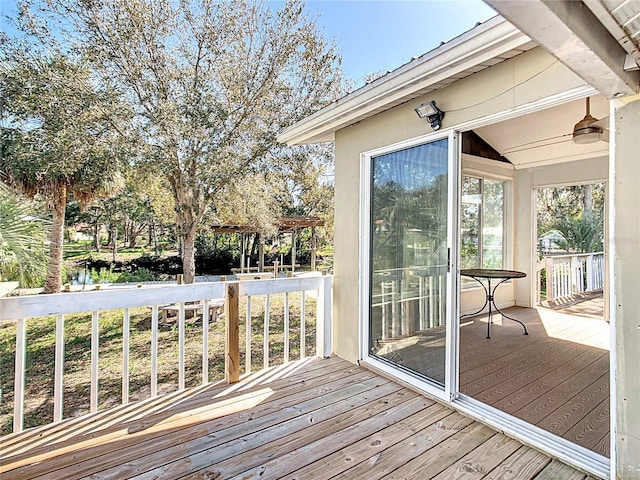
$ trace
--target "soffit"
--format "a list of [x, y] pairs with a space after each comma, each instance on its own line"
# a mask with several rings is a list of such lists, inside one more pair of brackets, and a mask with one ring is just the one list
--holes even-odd
[[447, 86], [521, 54], [536, 47], [536, 43], [500, 16], [496, 16], [450, 41], [394, 70], [353, 92], [288, 128], [278, 136], [278, 141], [293, 145], [316, 143], [333, 141], [336, 131]]
[[[520, 169], [580, 160], [595, 157], [608, 157], [609, 142], [599, 141], [591, 144], [577, 145], [572, 142], [572, 133], [574, 125], [584, 117], [586, 105], [583, 98], [554, 106], [550, 108], [486, 126], [474, 129], [478, 135], [512, 163], [515, 169]], [[591, 114], [600, 120], [608, 116], [609, 109], [609, 101], [603, 95], [592, 95], [591, 100]]]
[[611, 34], [620, 44], [631, 57], [640, 65], [640, 2], [637, 0], [584, 0], [584, 2], [591, 11], [596, 15]]

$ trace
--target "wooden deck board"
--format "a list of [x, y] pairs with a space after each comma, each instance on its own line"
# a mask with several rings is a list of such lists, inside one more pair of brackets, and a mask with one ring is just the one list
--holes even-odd
[[550, 458], [538, 451], [522, 446], [520, 448], [490, 472], [483, 480], [523, 480], [536, 475], [545, 467], [550, 463]]
[[[435, 447], [448, 438], [455, 435], [473, 423], [471, 419], [453, 411], [449, 416], [419, 432], [379, 452], [335, 477], [336, 480], [346, 480], [357, 479], [378, 480], [393, 472], [400, 465], [404, 465]], [[300, 478], [294, 475], [290, 479]]]
[[[422, 395], [360, 367], [333, 358], [307, 360], [253, 374], [236, 385], [209, 385], [95, 414], [3, 438], [0, 468], [3, 480], [41, 478], [143, 479], [158, 478], [242, 478], [333, 479], [450, 478], [482, 478], [481, 473], [490, 479], [544, 480], [557, 471], [583, 480], [584, 475]], [[594, 418], [584, 418], [584, 425], [595, 425]]]
[[493, 326], [491, 339], [485, 339], [486, 316], [477, 318], [461, 328], [460, 349], [460, 388], [461, 392], [605, 456], [609, 456], [609, 446], [604, 438], [609, 432], [608, 414], [601, 405], [609, 400], [609, 379], [608, 324], [594, 319], [567, 315], [555, 311], [540, 309], [510, 308], [505, 312], [527, 324], [529, 335], [522, 335], [522, 328], [515, 322], [504, 321]]

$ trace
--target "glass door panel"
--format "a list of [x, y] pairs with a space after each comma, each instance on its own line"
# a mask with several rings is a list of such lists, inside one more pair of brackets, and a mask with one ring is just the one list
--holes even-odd
[[371, 240], [369, 354], [394, 365], [420, 375], [442, 387], [445, 383], [447, 295], [447, 275], [449, 259], [448, 242], [449, 221], [448, 216], [449, 182], [448, 173], [449, 151], [449, 138], [374, 157], [371, 166]]

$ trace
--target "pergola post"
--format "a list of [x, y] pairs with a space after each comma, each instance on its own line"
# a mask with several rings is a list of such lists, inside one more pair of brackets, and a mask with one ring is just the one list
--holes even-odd
[[315, 226], [311, 226], [311, 270], [314, 271], [316, 270], [316, 256], [317, 242], [316, 237]]
[[292, 273], [295, 272], [296, 256], [296, 231], [294, 228], [292, 231], [292, 238], [291, 259], [291, 269]]
[[265, 242], [264, 235], [260, 233], [257, 233], [259, 242], [258, 245], [258, 271], [260, 272], [264, 272], [264, 254]]
[[246, 245], [246, 234], [242, 232], [241, 237], [241, 249], [240, 268], [240, 272], [243, 273], [244, 271], [245, 265]]

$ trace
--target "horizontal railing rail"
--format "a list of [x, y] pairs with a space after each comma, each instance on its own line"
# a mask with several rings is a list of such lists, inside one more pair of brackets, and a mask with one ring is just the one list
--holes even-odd
[[187, 315], [197, 310], [202, 319], [202, 384], [209, 383], [209, 334], [209, 322], [224, 304], [225, 320], [225, 377], [228, 382], [238, 381], [240, 374], [240, 341], [238, 333], [240, 322], [240, 300], [247, 303], [245, 350], [245, 372], [251, 371], [252, 319], [252, 297], [264, 296], [263, 367], [270, 366], [270, 302], [274, 295], [284, 295], [284, 362], [288, 362], [290, 355], [290, 295], [295, 292], [301, 301], [299, 328], [300, 357], [307, 356], [306, 335], [308, 298], [312, 298], [315, 303], [315, 353], [319, 356], [331, 355], [331, 276], [316, 276], [234, 282], [219, 282], [123, 289], [0, 298], [0, 326], [15, 321], [15, 363], [13, 383], [13, 432], [23, 431], [25, 408], [25, 392], [27, 365], [27, 330], [32, 319], [48, 317], [55, 321], [55, 352], [50, 361], [53, 365], [53, 423], [63, 420], [65, 356], [65, 344], [73, 340], [65, 337], [65, 320], [68, 315], [79, 314], [91, 315], [90, 347], [86, 355], [90, 362], [89, 414], [99, 410], [99, 389], [100, 317], [107, 311], [120, 310], [122, 314], [122, 404], [129, 403], [130, 375], [130, 340], [132, 332], [131, 309], [150, 306], [150, 397], [158, 396], [158, 336], [161, 311], [169, 309], [177, 313], [178, 345], [178, 390], [184, 389], [186, 384], [185, 345], [186, 334], [185, 326]]

